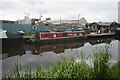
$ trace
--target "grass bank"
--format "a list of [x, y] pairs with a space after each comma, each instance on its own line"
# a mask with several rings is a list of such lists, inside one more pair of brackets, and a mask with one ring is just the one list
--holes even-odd
[[[15, 68], [13, 69], [16, 69], [12, 72], [8, 74], [10, 75], [6, 75], [4, 79], [8, 79], [8, 80], [12, 78], [21, 79], [28, 79], [35, 78], [33, 79], [38, 78], [36, 79], [41, 78], [56, 78], [54, 79], [59, 78], [76, 78], [80, 80], [87, 79], [85, 78], [89, 79], [93, 79], [96, 80], [96, 78], [98, 79], [102, 78], [106, 79], [115, 78], [120, 79], [119, 75], [120, 69], [119, 70], [120, 62], [117, 63], [111, 66], [110, 65], [109, 61], [111, 57], [110, 53], [107, 51], [97, 51], [92, 54], [86, 57], [87, 56], [83, 53], [80, 54], [80, 62], [75, 62], [77, 61], [73, 58], [72, 58], [68, 60], [69, 59], [64, 59], [64, 60], [54, 65], [50, 68], [48, 69], [50, 70], [47, 70], [43, 67], [41, 65], [38, 67], [36, 72], [34, 73], [31, 72], [31, 70], [27, 71], [23, 71], [25, 72], [21, 73], [21, 67], [18, 68], [18, 64], [15, 64]], [[88, 57], [92, 57], [91, 64], [90, 66], [87, 61], [90, 58]]]

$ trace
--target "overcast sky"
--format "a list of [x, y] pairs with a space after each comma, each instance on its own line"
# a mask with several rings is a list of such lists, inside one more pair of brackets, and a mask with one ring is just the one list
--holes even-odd
[[0, 0], [0, 20], [4, 19], [5, 20], [14, 20], [23, 19], [25, 15], [25, 13], [30, 13], [30, 18], [39, 18], [41, 13], [43, 15], [42, 19], [45, 19], [47, 17], [51, 17], [52, 20], [59, 19], [61, 16], [61, 19], [78, 19], [78, 15], [80, 15], [79, 18], [85, 17], [88, 22], [105, 21], [118, 21], [118, 1], [120, 0]]

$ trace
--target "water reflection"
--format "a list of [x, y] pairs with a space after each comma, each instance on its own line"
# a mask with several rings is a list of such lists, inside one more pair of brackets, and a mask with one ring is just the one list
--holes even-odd
[[52, 51], [57, 54], [60, 53], [64, 53], [66, 49], [71, 49], [78, 48], [84, 46], [85, 41], [79, 41], [81, 42], [72, 43], [68, 43], [55, 45], [43, 45], [45, 46], [35, 45], [33, 47], [33, 51], [34, 49], [33, 53], [39, 53], [40, 55], [40, 53]]
[[109, 50], [112, 54], [111, 62], [115, 63], [118, 59], [118, 43], [120, 43], [118, 40], [115, 40], [111, 38], [105, 38], [103, 39], [97, 39], [83, 40], [78, 42], [70, 43], [56, 44], [50, 45], [32, 44], [28, 44], [22, 43], [15, 45], [7, 47], [3, 47], [3, 59], [2, 57], [3, 74], [7, 72], [12, 68], [13, 68], [14, 64], [16, 61], [21, 62], [21, 64], [25, 69], [29, 69], [31, 68], [33, 72], [36, 70], [36, 66], [42, 65], [47, 68], [56, 63], [57, 62], [62, 60], [62, 57], [68, 58], [73, 57], [77, 59], [75, 60], [78, 60], [80, 56], [80, 52], [82, 51], [86, 53], [88, 55], [93, 52], [96, 48], [100, 49], [104, 49], [107, 43], [109, 46]]
[[17, 42], [16, 46], [14, 43], [14, 45], [10, 45], [4, 46], [4, 43], [3, 46], [2, 50], [3, 58], [2, 56], [3, 59], [9, 57], [17, 55], [21, 56], [22, 55], [26, 54], [26, 51], [31, 51], [32, 54], [39, 54], [52, 51], [57, 54], [60, 53], [64, 53], [66, 49], [71, 49], [71, 50], [75, 48], [79, 48], [84, 46], [85, 43], [90, 43], [91, 45], [95, 45], [103, 43], [110, 44], [110, 42], [114, 39], [110, 38], [105, 38], [107, 39], [96, 39], [84, 40], [77, 42], [71, 43], [67, 42], [69, 43], [58, 44], [54, 45], [55, 44], [51, 45], [47, 44], [49, 45], [34, 44], [30, 44], [20, 43], [18, 44]]

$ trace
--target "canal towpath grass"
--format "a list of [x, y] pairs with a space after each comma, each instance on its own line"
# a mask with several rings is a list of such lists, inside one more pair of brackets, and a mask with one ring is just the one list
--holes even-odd
[[[119, 69], [120, 64], [120, 60], [118, 63], [114, 64], [111, 66], [109, 62], [110, 58], [111, 58], [111, 54], [106, 50], [107, 51], [96, 51], [92, 54], [86, 57], [87, 56], [83, 53], [80, 54], [80, 62], [75, 62], [77, 61], [73, 58], [72, 58], [68, 60], [69, 59], [64, 59], [63, 61], [59, 62], [51, 67], [51, 68], [48, 69], [50, 70], [46, 70], [41, 64], [39, 67], [38, 66], [36, 72], [34, 73], [31, 72], [31, 68], [29, 71], [24, 71], [22, 74], [20, 73], [22, 69], [21, 67], [18, 67], [22, 65], [18, 65], [18, 63], [15, 64], [15, 66], [14, 71], [9, 73], [9, 75], [6, 75], [4, 79], [3, 77], [3, 80], [10, 79], [14, 79], [12, 78], [19, 79], [29, 79], [34, 78], [35, 80], [35, 78], [39, 79], [44, 78], [56, 78], [54, 79], [61, 78], [68, 78], [70, 79], [75, 78], [80, 80], [89, 79], [95, 79], [93, 80], [100, 79], [113, 79], [113, 78], [118, 80], [119, 78], [120, 80], [119, 72], [120, 74], [120, 67]], [[88, 57], [92, 57], [91, 65], [90, 66], [87, 62], [87, 60], [90, 58]]]

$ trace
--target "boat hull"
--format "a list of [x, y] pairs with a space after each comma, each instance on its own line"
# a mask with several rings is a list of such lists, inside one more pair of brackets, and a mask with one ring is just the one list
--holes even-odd
[[115, 39], [120, 40], [120, 29], [117, 29], [115, 35]]
[[7, 46], [8, 48], [14, 46], [15, 45], [19, 45], [23, 43], [24, 43], [24, 39], [22, 38], [4, 38], [0, 39], [0, 40], [2, 44], [2, 49], [6, 48]]
[[[66, 38], [59, 38], [53, 39], [41, 40], [37, 40], [33, 42], [37, 44], [39, 44], [37, 43], [44, 44], [57, 44], [69, 42], [70, 44], [70, 42], [74, 42], [82, 40], [85, 40], [85, 37], [83, 36], [81, 37], [74, 37], [70, 38], [72, 37], [68, 38], [70, 37]], [[32, 41], [31, 40], [31, 42], [32, 42]]]

